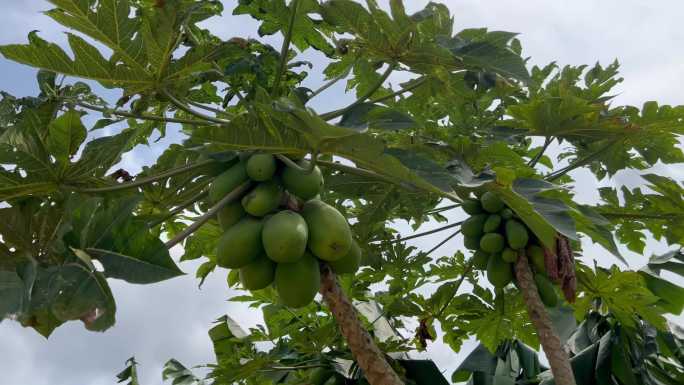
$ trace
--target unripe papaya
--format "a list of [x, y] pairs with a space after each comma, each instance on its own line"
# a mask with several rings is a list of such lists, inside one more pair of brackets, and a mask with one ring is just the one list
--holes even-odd
[[349, 251], [352, 245], [352, 238], [351, 231], [345, 217], [337, 210], [333, 207], [319, 200], [313, 200], [305, 203], [301, 212], [308, 226], [309, 230], [308, 246], [315, 256], [326, 261], [334, 261], [343, 258]]
[[309, 376], [309, 382], [313, 385], [324, 385], [327, 380], [334, 374], [334, 371], [329, 368], [325, 367], [317, 368], [313, 369]]
[[506, 221], [505, 230], [507, 240], [510, 247], [517, 250], [526, 247], [529, 239], [529, 235], [525, 226], [521, 223], [516, 220], [513, 219]]
[[555, 290], [551, 281], [543, 274], [535, 274], [534, 278], [541, 299], [545, 306], [550, 307], [555, 307], [558, 302], [558, 296]]
[[467, 214], [472, 215], [476, 215], [482, 213], [482, 207], [479, 200], [475, 199], [468, 199], [464, 200], [461, 207]]
[[264, 255], [261, 255], [255, 260], [239, 269], [239, 276], [243, 287], [248, 290], [259, 290], [267, 287], [274, 281], [275, 275], [276, 264]]
[[[320, 193], [324, 183], [324, 180], [320, 169], [316, 165], [311, 172], [307, 174], [306, 172], [290, 167], [285, 167], [282, 174], [283, 183], [286, 189], [291, 193], [304, 200], [308, 200], [313, 198]], [[310, 163], [308, 160], [302, 159], [296, 163], [302, 168], [308, 170]]]
[[293, 211], [285, 210], [278, 213], [265, 220], [264, 227], [262, 233], [262, 242], [267, 256], [272, 260], [279, 263], [289, 263], [294, 262], [301, 258], [305, 252], [308, 238], [308, 227], [303, 217]]
[[251, 156], [246, 163], [246, 172], [250, 179], [261, 182], [271, 179], [275, 173], [277, 167], [275, 157], [270, 154], [259, 153]]
[[483, 226], [483, 230], [485, 233], [489, 233], [497, 231], [500, 226], [502, 221], [502, 217], [496, 214], [492, 214], [490, 215], [489, 215]]
[[362, 252], [357, 242], [353, 239], [352, 245], [348, 254], [339, 260], [327, 262], [336, 274], [354, 274], [359, 269], [361, 262], [362, 256]]
[[209, 197], [211, 202], [215, 203], [219, 201], [236, 188], [248, 179], [244, 162], [238, 162], [226, 171], [219, 175], [212, 183], [209, 189]]
[[481, 198], [481, 202], [482, 208], [486, 211], [490, 213], [497, 213], [503, 209], [505, 205], [503, 201], [499, 197], [496, 193], [489, 191], [483, 194]]
[[226, 230], [235, 224], [247, 214], [242, 206], [240, 201], [236, 201], [226, 205], [218, 212], [217, 217], [220, 226], [224, 231]]
[[242, 205], [246, 212], [251, 215], [261, 217], [275, 210], [280, 205], [282, 198], [282, 190], [280, 186], [273, 181], [268, 181], [259, 184], [242, 199]]
[[514, 214], [512, 210], [508, 208], [504, 208], [500, 213], [501, 217], [505, 220], [507, 220], [513, 218]]
[[498, 253], [504, 249], [505, 245], [505, 241], [502, 235], [497, 233], [487, 233], [481, 238], [480, 243], [480, 248], [484, 251], [491, 254]]
[[545, 253], [543, 248], [537, 245], [531, 245], [527, 247], [526, 252], [529, 260], [531, 261], [534, 268], [535, 272], [545, 274], [546, 272], [545, 257]]
[[472, 263], [474, 267], [475, 268], [481, 270], [485, 270], [487, 267], [490, 256], [489, 254], [481, 250], [476, 250], [472, 257]]
[[513, 263], [517, 261], [518, 257], [518, 253], [517, 251], [510, 248], [505, 248], [501, 255], [503, 260], [506, 262]]
[[283, 304], [289, 307], [297, 308], [305, 306], [313, 300], [320, 287], [320, 274], [318, 262], [315, 258], [308, 253], [304, 253], [306, 254], [296, 262], [292, 263], [282, 263], [277, 265], [275, 276], [275, 287]]
[[465, 236], [464, 239], [464, 246], [469, 249], [472, 250], [478, 250], [480, 247], [480, 238], [482, 237], [471, 237]]
[[217, 264], [222, 267], [229, 268], [240, 268], [255, 260], [259, 255], [263, 253], [263, 248], [261, 240], [261, 234], [263, 226], [262, 220], [250, 217], [241, 220], [233, 226], [228, 229], [220, 238], [217, 245]]
[[512, 281], [513, 277], [512, 269], [511, 264], [503, 261], [502, 259], [495, 256], [489, 258], [487, 266], [487, 277], [490, 282], [494, 287], [499, 288], [505, 287], [507, 285]]
[[480, 237], [483, 233], [483, 228], [484, 224], [488, 217], [488, 214], [479, 214], [470, 217], [463, 222], [461, 226], [461, 231], [464, 236], [469, 237]]

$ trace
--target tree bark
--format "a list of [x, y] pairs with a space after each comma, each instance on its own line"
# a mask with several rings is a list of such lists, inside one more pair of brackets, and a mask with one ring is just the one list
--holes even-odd
[[320, 292], [335, 318], [342, 334], [345, 338], [350, 349], [359, 366], [362, 370], [368, 382], [372, 385], [405, 385], [386, 360], [384, 355], [377, 346], [370, 335], [364, 328], [359, 319], [356, 310], [339, 285], [335, 275], [327, 265], [321, 265], [321, 285]]
[[515, 266], [515, 275], [526, 305], [528, 314], [538, 333], [539, 339], [551, 367], [556, 385], [576, 385], [574, 376], [568, 356], [562, 347], [560, 339], [553, 328], [552, 322], [539, 295], [525, 252], [521, 252]]

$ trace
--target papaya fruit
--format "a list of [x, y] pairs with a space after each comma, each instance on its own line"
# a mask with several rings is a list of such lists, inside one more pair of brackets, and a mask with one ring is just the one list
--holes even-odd
[[218, 212], [217, 217], [220, 226], [224, 231], [231, 227], [246, 215], [246, 213], [240, 201], [236, 201], [226, 205]]
[[334, 261], [343, 258], [349, 251], [352, 246], [352, 236], [351, 231], [345, 217], [337, 210], [333, 207], [319, 200], [312, 200], [304, 203], [301, 213], [307, 223], [309, 230], [308, 247], [316, 257], [326, 261]]
[[499, 258], [493, 256], [489, 258], [487, 266], [487, 277], [489, 281], [494, 287], [499, 288], [504, 287], [510, 283], [513, 279], [512, 267], [511, 264], [506, 262]]
[[487, 218], [483, 226], [483, 231], [486, 233], [496, 232], [500, 226], [502, 222], [502, 217], [496, 214], [492, 214], [487, 217]]
[[309, 381], [311, 385], [324, 385], [327, 380], [332, 376], [333, 376], [334, 372], [332, 369], [325, 367], [319, 367], [321, 368], [316, 368], [311, 371], [309, 377]]
[[461, 207], [467, 214], [472, 215], [476, 215], [482, 213], [482, 207], [479, 200], [475, 199], [468, 199], [464, 200]]
[[465, 236], [464, 239], [464, 245], [467, 249], [474, 250], [478, 250], [480, 247], [480, 238], [482, 237], [471, 237]]
[[253, 261], [239, 269], [239, 277], [243, 287], [248, 290], [259, 290], [267, 287], [274, 281], [275, 275], [276, 263], [275, 263], [264, 255], [260, 255]]
[[313, 300], [320, 287], [320, 274], [318, 262], [311, 254], [305, 252], [304, 256], [294, 263], [283, 263], [277, 264], [275, 276], [275, 287], [281, 301], [285, 305], [289, 307], [297, 308], [305, 306]]
[[545, 306], [550, 307], [555, 307], [558, 302], [558, 296], [555, 290], [551, 281], [543, 274], [535, 274], [534, 279], [541, 299]]
[[487, 233], [481, 238], [480, 242], [480, 246], [481, 250], [491, 254], [498, 253], [504, 250], [505, 242], [504, 238], [501, 234], [495, 233]]
[[259, 153], [251, 156], [246, 163], [246, 172], [249, 178], [255, 181], [261, 182], [266, 181], [272, 178], [276, 171], [277, 166], [276, 161], [274, 156], [270, 154]]
[[262, 243], [267, 256], [272, 260], [279, 263], [289, 263], [294, 262], [301, 258], [305, 252], [308, 238], [308, 227], [303, 217], [294, 211], [286, 210], [279, 212], [267, 219], [265, 221], [262, 233]]
[[464, 236], [469, 237], [480, 237], [483, 233], [483, 228], [484, 224], [488, 217], [488, 214], [478, 214], [473, 216], [472, 216], [464, 221], [461, 226], [461, 231]]
[[481, 250], [476, 250], [472, 257], [472, 261], [474, 268], [481, 270], [485, 270], [487, 267], [490, 256], [489, 254]]
[[544, 274], [546, 273], [545, 258], [545, 253], [543, 248], [537, 245], [529, 245], [526, 250], [526, 253], [534, 268], [535, 272]]
[[352, 245], [348, 253], [342, 258], [338, 260], [328, 262], [329, 265], [336, 274], [354, 274], [359, 268], [361, 263], [362, 257], [362, 252], [360, 247], [357, 242], [353, 239]]
[[500, 212], [500, 216], [505, 220], [511, 219], [515, 216], [514, 215], [513, 211], [509, 208], [505, 208]]
[[502, 258], [505, 262], [513, 263], [517, 261], [518, 257], [518, 253], [517, 251], [510, 248], [505, 248], [501, 254]]
[[275, 210], [280, 205], [282, 198], [282, 190], [279, 184], [273, 181], [267, 181], [259, 184], [246, 195], [242, 199], [242, 205], [246, 212], [254, 216], [261, 217]]
[[486, 211], [490, 213], [497, 213], [503, 209], [505, 205], [504, 203], [496, 193], [489, 191], [483, 194], [480, 200], [481, 202], [482, 208]]
[[256, 218], [248, 217], [241, 220], [226, 231], [219, 239], [216, 252], [217, 258], [217, 264], [222, 267], [234, 269], [243, 267], [253, 261], [264, 252], [261, 239], [261, 235], [263, 224], [261, 220]]
[[239, 162], [215, 178], [210, 187], [208, 195], [211, 202], [216, 203], [226, 196], [229, 193], [248, 179], [244, 162]]
[[526, 247], [529, 240], [529, 236], [528, 232], [526, 228], [523, 224], [518, 221], [514, 219], [506, 220], [505, 229], [506, 237], [508, 244], [511, 248], [516, 250], [521, 249]]
[[[282, 173], [282, 181], [286, 189], [291, 193], [306, 201], [313, 198], [321, 192], [324, 182], [323, 176], [321, 171], [316, 165], [311, 172], [307, 174], [303, 171], [290, 167], [285, 167]], [[300, 167], [306, 169], [310, 168], [310, 161], [303, 159], [297, 162]]]

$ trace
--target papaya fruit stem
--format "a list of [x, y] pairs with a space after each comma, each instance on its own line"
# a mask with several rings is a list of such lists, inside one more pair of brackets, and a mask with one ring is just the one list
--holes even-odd
[[518, 285], [522, 293], [528, 314], [537, 332], [541, 344], [549, 362], [554, 379], [556, 385], [576, 385], [574, 376], [568, 355], [564, 350], [560, 339], [554, 330], [552, 322], [541, 299], [531, 270], [525, 253], [522, 249], [519, 254], [519, 258], [515, 264], [515, 274]]
[[169, 241], [165, 243], [166, 248], [170, 249], [181, 242], [186, 238], [196, 231], [205, 223], [216, 216], [221, 209], [228, 204], [241, 198], [244, 194], [251, 187], [252, 183], [251, 181], [246, 181], [237, 187], [229, 193], [217, 203], [213, 206], [204, 214], [193, 221], [193, 223]]
[[359, 366], [363, 371], [365, 377], [371, 385], [404, 385], [404, 383], [386, 360], [384, 353], [379, 349], [368, 332], [364, 328], [358, 317], [356, 310], [337, 282], [336, 276], [326, 264], [321, 264], [321, 285], [320, 292], [333, 315], [353, 355]]

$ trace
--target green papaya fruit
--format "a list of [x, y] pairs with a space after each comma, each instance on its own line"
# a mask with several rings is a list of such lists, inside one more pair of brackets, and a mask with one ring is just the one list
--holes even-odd
[[516, 250], [521, 249], [526, 247], [529, 239], [529, 235], [526, 228], [523, 224], [518, 221], [514, 219], [506, 220], [505, 231], [508, 244], [511, 248]]
[[280, 204], [282, 200], [282, 189], [275, 181], [267, 181], [259, 184], [246, 195], [242, 199], [242, 205], [246, 212], [254, 216], [261, 217], [275, 210]]
[[505, 262], [513, 263], [517, 261], [518, 257], [518, 253], [517, 251], [510, 248], [505, 248], [501, 254], [502, 258]]
[[264, 252], [261, 240], [261, 234], [263, 226], [262, 220], [250, 217], [246, 217], [228, 229], [219, 239], [217, 246], [217, 264], [222, 267], [234, 269], [243, 267], [253, 261]]
[[334, 374], [333, 370], [327, 367], [320, 367], [312, 370], [309, 376], [309, 381], [311, 385], [324, 385], [327, 380]]
[[480, 241], [481, 237], [471, 237], [465, 236], [464, 239], [464, 245], [467, 249], [474, 250], [478, 250], [480, 247]]
[[[285, 187], [289, 192], [304, 200], [308, 200], [313, 198], [321, 192], [324, 182], [322, 173], [318, 166], [315, 166], [312, 171], [308, 174], [303, 171], [290, 167], [285, 167], [282, 173], [282, 180]], [[310, 161], [303, 159], [297, 162], [300, 167], [306, 169], [310, 168]]]
[[486, 233], [496, 232], [500, 226], [502, 221], [502, 217], [496, 214], [493, 214], [489, 215], [483, 226], [483, 231]]
[[235, 224], [246, 215], [246, 213], [240, 201], [235, 201], [230, 203], [225, 206], [218, 212], [217, 217], [220, 226], [224, 231], [226, 230]]
[[510, 283], [513, 279], [512, 267], [511, 264], [506, 262], [499, 258], [492, 256], [489, 260], [487, 266], [487, 277], [489, 281], [494, 287], [499, 288], [504, 287]]
[[482, 213], [482, 207], [479, 200], [475, 199], [468, 199], [464, 200], [461, 207], [467, 214], [472, 215], [476, 215]]
[[255, 260], [239, 269], [239, 277], [243, 287], [248, 290], [258, 290], [266, 288], [274, 281], [275, 275], [276, 263], [275, 263], [264, 255], [260, 255]]
[[480, 237], [483, 233], [483, 228], [484, 224], [488, 217], [488, 214], [478, 214], [473, 216], [472, 216], [464, 221], [461, 226], [461, 231], [464, 236], [469, 237]]
[[274, 156], [270, 154], [259, 153], [251, 156], [246, 163], [246, 172], [250, 179], [260, 182], [266, 181], [272, 178], [276, 171], [277, 166], [276, 161]]
[[307, 223], [309, 230], [308, 246], [315, 256], [326, 261], [334, 261], [343, 258], [349, 251], [352, 245], [352, 236], [351, 231], [345, 217], [335, 208], [319, 200], [312, 200], [304, 203], [301, 213]]
[[262, 241], [267, 256], [272, 260], [279, 263], [289, 263], [294, 262], [301, 258], [305, 252], [308, 239], [308, 227], [303, 217], [294, 211], [284, 210], [272, 216], [265, 221], [262, 233]]
[[211, 202], [216, 203], [225, 197], [229, 193], [239, 186], [248, 179], [244, 162], [239, 162], [237, 163], [214, 179], [209, 189], [209, 198]]
[[310, 253], [305, 253], [305, 255], [296, 262], [292, 263], [281, 263], [277, 265], [275, 276], [275, 287], [282, 303], [289, 307], [297, 308], [305, 306], [312, 302], [320, 287], [320, 273], [318, 261]]
[[476, 250], [472, 257], [472, 259], [473, 267], [480, 270], [485, 270], [487, 267], [490, 256], [491, 255], [481, 250]]
[[537, 288], [541, 299], [545, 306], [550, 307], [555, 307], [558, 302], [558, 296], [551, 281], [543, 274], [537, 273], [534, 277]]
[[362, 251], [360, 247], [357, 242], [353, 239], [352, 245], [349, 252], [342, 258], [338, 260], [328, 262], [329, 265], [336, 274], [354, 274], [359, 268], [361, 263], [362, 257]]
[[526, 250], [526, 253], [534, 268], [535, 272], [545, 274], [546, 272], [545, 257], [545, 253], [543, 248], [537, 245], [529, 245]]
[[484, 193], [481, 198], [481, 202], [482, 208], [486, 211], [490, 213], [497, 213], [503, 209], [505, 205], [504, 203], [496, 193], [489, 191]]
[[491, 254], [502, 252], [505, 246], [505, 242], [504, 238], [501, 234], [495, 233], [487, 233], [481, 238], [480, 243], [480, 248], [484, 251]]
[[505, 220], [512, 219], [514, 216], [514, 214], [512, 210], [508, 208], [504, 208], [500, 213], [500, 216]]

